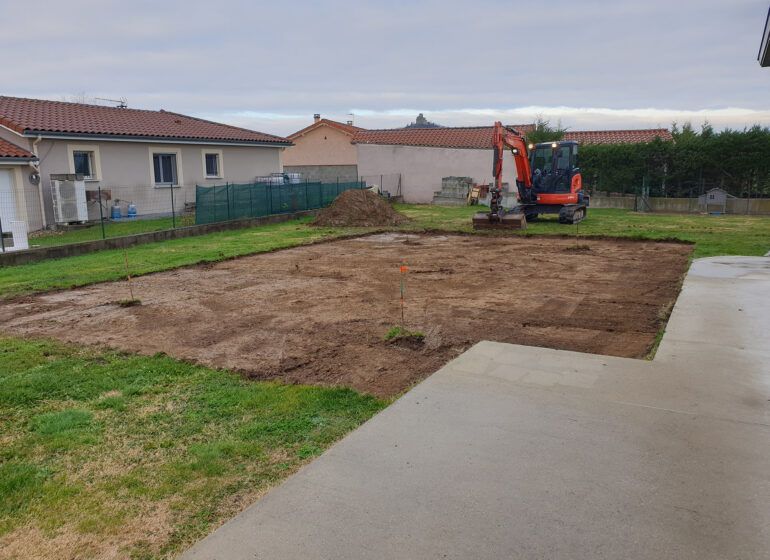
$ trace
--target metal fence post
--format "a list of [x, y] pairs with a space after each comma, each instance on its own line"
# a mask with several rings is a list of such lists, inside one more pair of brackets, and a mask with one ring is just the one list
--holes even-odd
[[751, 214], [750, 213], [751, 191], [752, 179], [749, 179], [748, 183], [747, 192], [746, 214], [747, 215]]
[[254, 217], [253, 204], [253, 191], [256, 186], [256, 183], [254, 183], [249, 190], [250, 197], [249, 195], [250, 203], [250, 210], [249, 215], [250, 217]]
[[174, 193], [173, 191], [174, 187], [173, 180], [170, 186], [170, 190], [171, 208], [172, 214], [172, 228], [175, 229], [176, 227], [175, 213], [174, 202]]
[[228, 221], [231, 220], [231, 210], [230, 205], [231, 207], [230, 198], [230, 183], [226, 181], [226, 191], [227, 209]]
[[102, 201], [102, 197], [100, 185], [97, 186], [97, 187], [100, 216], [100, 219], [102, 238], [106, 240], [105, 229], [103, 212]]
[[268, 192], [268, 211], [269, 215], [273, 215], [273, 200], [272, 183], [268, 182], [266, 192]]
[[3, 232], [2, 227], [2, 220], [0, 217], [0, 248], [4, 253], [5, 251], [5, 245]]
[[305, 209], [306, 211], [310, 209], [309, 199], [308, 188], [308, 183], [306, 179], [305, 186]]

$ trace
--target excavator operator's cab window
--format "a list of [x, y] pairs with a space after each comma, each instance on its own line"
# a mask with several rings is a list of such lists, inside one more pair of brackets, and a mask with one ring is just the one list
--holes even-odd
[[563, 144], [559, 143], [555, 145], [549, 143], [536, 146], [531, 153], [531, 165], [533, 172], [533, 188], [536, 193], [570, 193], [572, 173], [576, 167], [577, 145], [572, 143]]
[[553, 150], [550, 146], [537, 146], [533, 152], [531, 166], [533, 171], [538, 170], [543, 174], [551, 172], [553, 157]]
[[570, 145], [563, 145], [555, 150], [556, 160], [555, 158], [554, 172], [564, 173], [572, 169], [571, 160], [572, 157]]

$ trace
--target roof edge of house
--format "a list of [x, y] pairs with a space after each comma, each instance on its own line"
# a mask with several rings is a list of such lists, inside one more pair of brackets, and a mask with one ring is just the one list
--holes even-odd
[[[351, 125], [330, 119], [323, 118], [285, 137], [290, 140], [293, 140], [313, 130], [322, 126], [329, 126], [351, 137], [355, 136], [358, 132], [370, 130]], [[353, 131], [345, 129], [347, 127], [351, 127], [355, 129]]]
[[[381, 129], [366, 129], [352, 138], [351, 143], [363, 145], [392, 145], [418, 147], [445, 148], [454, 149], [487, 149], [487, 146], [454, 145], [449, 142], [438, 145], [434, 143], [420, 142], [425, 138], [417, 138], [413, 141], [403, 140], [399, 141], [399, 135], [412, 132], [416, 135], [422, 135], [429, 130], [428, 135], [445, 133], [455, 131], [493, 129], [489, 124], [481, 126], [449, 127], [422, 129], [411, 128]], [[657, 138], [667, 142], [674, 140], [669, 129], [664, 127], [657, 128], [576, 130], [565, 130], [564, 140], [588, 144], [616, 143], [614, 142], [591, 142], [580, 139], [589, 137], [593, 135], [627, 133], [646, 133], [651, 137], [637, 142], [616, 142], [620, 143], [648, 143]], [[519, 129], [521, 133], [525, 138], [529, 131], [523, 129], [524, 125], [505, 125], [510, 128]], [[386, 138], [377, 138], [376, 136], [383, 133]], [[376, 138], [367, 138], [371, 133]]]
[[259, 131], [256, 131], [233, 125], [222, 123], [184, 114], [171, 111], [165, 111], [165, 113], [175, 115], [205, 123], [220, 126], [228, 127], [228, 128], [253, 134], [259, 134], [276, 139], [276, 142], [286, 143], [291, 141], [287, 138]]
[[18, 156], [0, 156], [0, 165], [6, 164], [21, 163], [26, 163], [39, 161], [39, 158], [35, 156], [20, 157]]
[[768, 51], [770, 51], [770, 8], [768, 8], [768, 13], [766, 17], [765, 27], [764, 28], [761, 42], [760, 43], [757, 59], [762, 66], [763, 59], [768, 57]]
[[120, 108], [93, 104], [57, 100], [0, 95], [0, 99], [4, 99], [23, 102], [60, 105], [112, 112], [125, 112], [149, 114], [166, 114], [235, 131], [265, 137], [261, 139], [253, 139], [243, 138], [223, 139], [211, 138], [203, 136], [162, 136], [96, 132], [92, 133], [72, 131], [64, 131], [45, 129], [34, 129], [25, 127], [24, 123], [6, 115], [0, 113], [0, 125], [23, 136], [54, 135], [67, 135], [75, 137], [102, 137], [112, 139], [127, 139], [135, 137], [145, 137], [157, 142], [169, 138], [174, 138], [231, 144], [236, 143], [247, 145], [273, 145], [292, 146], [291, 140], [280, 136], [233, 125], [209, 120], [163, 109]]
[[64, 132], [28, 129], [24, 129], [22, 134], [26, 137], [35, 137], [40, 136], [53, 139], [86, 139], [112, 141], [153, 142], [169, 143], [202, 144], [283, 147], [293, 146], [292, 142], [288, 139], [271, 141], [271, 140], [224, 139], [196, 137], [152, 136], [148, 136], [121, 134], [87, 133]]

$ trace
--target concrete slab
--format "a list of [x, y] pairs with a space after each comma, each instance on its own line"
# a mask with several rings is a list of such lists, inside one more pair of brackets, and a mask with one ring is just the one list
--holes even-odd
[[770, 557], [770, 295], [770, 258], [737, 258], [700, 259], [693, 264], [655, 360], [650, 362], [488, 342], [482, 342], [446, 366], [245, 511], [188, 551], [183, 559], [547, 558], [551, 559], [646, 558], [741, 559]]

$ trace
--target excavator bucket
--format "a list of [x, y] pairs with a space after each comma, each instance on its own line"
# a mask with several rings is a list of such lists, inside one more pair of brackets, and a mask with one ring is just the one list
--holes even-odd
[[509, 213], [502, 216], [501, 218], [493, 214], [479, 212], [474, 215], [473, 220], [473, 229], [478, 230], [487, 229], [485, 230], [504, 229], [526, 229], [527, 223], [524, 213]]

